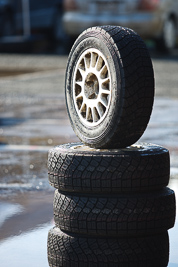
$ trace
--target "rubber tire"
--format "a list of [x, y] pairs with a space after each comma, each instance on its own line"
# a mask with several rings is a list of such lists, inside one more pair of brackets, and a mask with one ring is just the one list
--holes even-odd
[[147, 191], [151, 191], [156, 189], [160, 189], [168, 185], [170, 174], [170, 166], [169, 151], [162, 147], [156, 145], [139, 143], [134, 146], [118, 150], [101, 150], [91, 149], [85, 146], [81, 143], [74, 143], [70, 144], [66, 144], [50, 149], [48, 156], [48, 176], [50, 185], [62, 191], [69, 192], [98, 193], [113, 193], [124, 192]]
[[[90, 28], [83, 32], [77, 39], [73, 46], [69, 55], [66, 72], [65, 84], [66, 102], [68, 113], [73, 130], [82, 142], [92, 147], [99, 148], [122, 148], [133, 144], [141, 137], [148, 123], [152, 109], [154, 94], [154, 77], [152, 64], [148, 50], [146, 46], [139, 35], [130, 29], [118, 26], [103, 26]], [[111, 73], [111, 86], [112, 90], [111, 103], [106, 117], [100, 124], [95, 127], [90, 127], [83, 124], [80, 119], [76, 111], [73, 96], [73, 79], [75, 68], [81, 54], [89, 48], [94, 48], [99, 50], [107, 58], [107, 62]]]
[[63, 231], [73, 233], [89, 235], [118, 236], [141, 235], [163, 232], [173, 227], [175, 222], [175, 192], [168, 188], [163, 188], [165, 189], [152, 193], [136, 194], [112, 195], [94, 196], [89, 195], [84, 196], [73, 194], [62, 194], [57, 190], [55, 191], [53, 207], [55, 225]]
[[50, 267], [119, 267], [117, 266], [124, 267], [159, 267], [157, 266], [165, 267], [168, 265], [169, 255], [169, 240], [167, 232], [160, 235], [148, 236], [138, 238], [113, 239], [109, 239], [90, 237], [82, 237], [78, 236], [68, 235], [64, 233], [57, 228], [54, 228], [49, 231], [48, 236], [48, 261]]

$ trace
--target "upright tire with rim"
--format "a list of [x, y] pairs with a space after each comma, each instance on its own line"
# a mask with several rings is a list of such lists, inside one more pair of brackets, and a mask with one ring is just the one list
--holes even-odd
[[130, 145], [136, 142], [142, 135], [148, 123], [152, 109], [154, 94], [154, 75], [151, 60], [147, 49], [140, 36], [130, 29], [116, 26], [91, 27], [85, 31], [78, 37], [71, 50], [66, 71], [65, 87], [67, 108], [72, 127], [77, 136], [86, 144], [95, 148], [122, 148]]

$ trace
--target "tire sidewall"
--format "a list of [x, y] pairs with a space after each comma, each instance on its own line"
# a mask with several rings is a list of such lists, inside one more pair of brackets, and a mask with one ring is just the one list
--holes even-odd
[[[109, 134], [110, 136], [114, 129], [118, 127], [118, 119], [122, 113], [124, 94], [123, 76], [123, 72], [121, 67], [121, 63], [117, 54], [116, 53], [115, 47], [107, 37], [102, 33], [100, 28], [96, 35], [96, 31], [92, 32], [92, 31], [79, 36], [74, 45], [69, 56], [68, 64], [66, 74], [66, 104], [68, 111], [69, 116], [73, 129], [76, 134], [81, 140], [89, 145], [94, 145], [96, 144], [105, 142], [110, 139], [107, 132], [110, 132]], [[95, 48], [99, 50], [105, 57], [110, 71], [111, 79], [111, 100], [109, 108], [105, 118], [101, 123], [94, 127], [87, 126], [83, 124], [78, 115], [75, 106], [73, 96], [73, 84], [75, 69], [81, 54], [90, 48]]]

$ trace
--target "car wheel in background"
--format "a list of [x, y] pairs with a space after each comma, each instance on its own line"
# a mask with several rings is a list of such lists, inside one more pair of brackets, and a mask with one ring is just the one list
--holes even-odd
[[165, 21], [161, 38], [156, 42], [157, 48], [159, 50], [166, 51], [168, 52], [175, 48], [176, 44], [176, 28], [174, 20], [171, 18], [170, 18]]
[[130, 145], [136, 142], [142, 135], [148, 123], [152, 109], [154, 94], [154, 75], [151, 60], [147, 49], [140, 36], [130, 29], [116, 26], [91, 27], [85, 31], [78, 37], [71, 50], [68, 61], [65, 84], [67, 109], [72, 126], [76, 134], [83, 143], [95, 148], [122, 148]]

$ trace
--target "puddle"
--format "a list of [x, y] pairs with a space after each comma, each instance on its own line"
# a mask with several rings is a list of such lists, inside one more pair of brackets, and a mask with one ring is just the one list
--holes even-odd
[[39, 225], [37, 228], [30, 231], [24, 233], [18, 236], [11, 237], [2, 242], [0, 242], [0, 255], [1, 267], [9, 267], [7, 266], [20, 267], [24, 266], [27, 267], [49, 267], [47, 259], [47, 236], [48, 230], [52, 227], [52, 223], [47, 223], [43, 225]]
[[24, 192], [17, 195], [6, 195], [5, 199], [0, 196], [0, 215], [1, 213], [0, 222], [0, 257], [1, 261], [0, 266], [3, 267], [7, 267], [11, 266], [16, 267], [23, 267], [21, 266], [30, 267], [42, 267], [48, 266], [47, 255], [47, 239], [48, 231], [53, 225], [53, 210], [52, 206], [53, 200], [54, 190], [51, 192], [42, 191], [40, 192]]
[[5, 202], [1, 202], [0, 205], [0, 226], [1, 228], [3, 224], [4, 224], [6, 220], [14, 216], [15, 215], [20, 213], [24, 211], [23, 206], [22, 206], [18, 204], [13, 204]]

